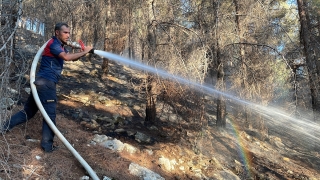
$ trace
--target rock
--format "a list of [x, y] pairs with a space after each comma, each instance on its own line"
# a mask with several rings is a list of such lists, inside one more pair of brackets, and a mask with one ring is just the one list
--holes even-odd
[[114, 123], [115, 121], [115, 120], [105, 116], [103, 117], [97, 117], [96, 121], [100, 123], [106, 122], [110, 123]]
[[135, 140], [140, 143], [152, 143], [153, 141], [151, 137], [144, 134], [145, 133], [137, 132], [135, 135]]
[[13, 94], [17, 94], [20, 93], [16, 90], [12, 88], [8, 87], [7, 86], [7, 90], [11, 93]]
[[93, 125], [94, 123], [95, 126], [99, 126], [99, 124], [97, 123], [98, 122], [92, 119], [91, 121]]
[[27, 88], [23, 89], [28, 93], [26, 94], [30, 94], [31, 92], [31, 88]]
[[178, 115], [174, 114], [170, 114], [169, 117], [169, 121], [173, 122], [177, 122], [178, 120]]
[[90, 179], [89, 176], [84, 176], [79, 179], [81, 180], [89, 180]]
[[138, 149], [131, 145], [126, 143], [122, 143], [120, 140], [114, 139], [110, 137], [104, 135], [100, 135], [96, 134], [94, 137], [94, 138], [91, 143], [95, 145], [97, 142], [100, 145], [112, 150], [120, 152], [123, 151], [125, 151], [131, 154], [135, 153], [139, 151]]
[[175, 159], [171, 160], [167, 159], [169, 158], [162, 157], [160, 158], [159, 159], [159, 164], [163, 165], [164, 169], [168, 171], [174, 170], [174, 167], [177, 163]]
[[95, 114], [93, 114], [92, 117], [95, 121], [96, 120], [98, 119], [98, 116]]
[[135, 110], [140, 110], [142, 108], [140, 106], [136, 105], [134, 105], [133, 108]]
[[165, 178], [161, 177], [159, 174], [155, 173], [152, 171], [146, 168], [134, 163], [131, 163], [129, 166], [129, 170], [130, 174], [137, 176], [139, 176], [141, 179], [146, 180], [165, 180]]
[[90, 122], [93, 121], [88, 118], [82, 118], [82, 121], [89, 122]]
[[27, 139], [26, 141], [32, 142], [36, 142], [37, 143], [41, 141], [37, 139]]
[[85, 126], [87, 125], [85, 124], [89, 123], [85, 121], [81, 121], [80, 124], [80, 125]]
[[123, 125], [125, 120], [123, 120], [125, 119], [119, 116], [115, 118], [115, 120], [114, 124], [119, 125]]
[[106, 96], [99, 96], [97, 100], [100, 102], [103, 102], [104, 104], [104, 101], [109, 100]]
[[78, 97], [79, 101], [85, 104], [89, 102], [90, 102], [90, 99], [89, 95], [82, 94], [84, 95], [80, 94], [78, 96], [77, 94], [77, 99]]
[[104, 135], [100, 135], [96, 134], [93, 139], [94, 142], [99, 143], [112, 139], [112, 138], [109, 137]]
[[156, 126], [152, 125], [152, 126], [147, 128], [150, 130], [155, 130], [155, 131], [159, 130]]
[[127, 132], [125, 130], [121, 128], [122, 129], [117, 129], [113, 131], [116, 133], [122, 133]]
[[136, 133], [135, 131], [127, 130], [127, 133], [128, 137], [134, 137]]
[[139, 151], [137, 148], [129, 144], [125, 143], [124, 144], [124, 148], [122, 149], [130, 154], [133, 154]]
[[103, 180], [111, 180], [113, 179], [106, 176], [103, 176]]
[[93, 124], [95, 123], [91, 124], [91, 126], [89, 128], [93, 130], [97, 129], [99, 126], [99, 124]]
[[100, 145], [112, 150], [120, 152], [124, 149], [124, 145], [120, 140], [114, 139], [112, 140], [108, 140], [100, 143]]
[[154, 154], [152, 150], [150, 149], [146, 149], [148, 150], [144, 150], [146, 151], [149, 156], [150, 154], [150, 156]]
[[234, 180], [240, 180], [240, 178], [233, 173], [234, 172], [227, 170], [223, 170], [225, 171], [220, 171], [218, 175], [217, 176], [219, 177], [214, 177], [218, 179]]

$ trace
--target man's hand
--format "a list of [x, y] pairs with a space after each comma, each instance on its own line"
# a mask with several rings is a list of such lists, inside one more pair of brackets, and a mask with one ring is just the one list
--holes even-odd
[[85, 46], [84, 50], [83, 51], [83, 52], [88, 53], [93, 49], [91, 46]]
[[93, 48], [89, 51], [89, 53], [93, 54], [95, 49]]

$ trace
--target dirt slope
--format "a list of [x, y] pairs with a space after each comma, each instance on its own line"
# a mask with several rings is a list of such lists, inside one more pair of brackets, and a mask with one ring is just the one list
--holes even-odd
[[[100, 178], [107, 177], [120, 180], [127, 179], [132, 180], [141, 178], [130, 173], [129, 166], [133, 162], [149, 169], [166, 179], [320, 179], [320, 163], [319, 149], [309, 149], [305, 147], [297, 147], [284, 137], [278, 137], [279, 134], [269, 134], [267, 138], [262, 139], [257, 131], [244, 129], [240, 126], [236, 126], [237, 120], [229, 121], [227, 129], [222, 130], [206, 124], [201, 127], [196, 127], [160, 121], [151, 127], [143, 124], [144, 100], [143, 96], [132, 87], [133, 79], [138, 79], [143, 76], [139, 72], [111, 62], [110, 74], [107, 79], [101, 80], [99, 76], [100, 61], [98, 57], [92, 63], [87, 61], [66, 63], [64, 75], [59, 85], [59, 100], [57, 120], [57, 127], [67, 139], [95, 171]], [[56, 137], [55, 142], [60, 148], [52, 153], [44, 153], [40, 147], [42, 117], [39, 112], [29, 123], [17, 126], [11, 131], [1, 136], [1, 155], [0, 178], [5, 179], [79, 179], [87, 174], [80, 164]], [[133, 153], [115, 151], [92, 143], [95, 134], [105, 134], [111, 137], [116, 138], [137, 148], [137, 152]], [[104, 124], [93, 125], [95, 121], [90, 120], [93, 116], [103, 116], [111, 118], [117, 116], [124, 118], [124, 123], [114, 125]], [[131, 132], [143, 132], [156, 141], [150, 143], [142, 143], [127, 135]], [[126, 135], [114, 133], [118, 129], [125, 129]], [[171, 159], [170, 167], [159, 159]], [[87, 117], [80, 118], [75, 115], [82, 111]], [[21, 109], [22, 105], [18, 105], [11, 111], [15, 112]], [[23, 100], [28, 96], [22, 90]], [[101, 96], [105, 97], [102, 104]]]

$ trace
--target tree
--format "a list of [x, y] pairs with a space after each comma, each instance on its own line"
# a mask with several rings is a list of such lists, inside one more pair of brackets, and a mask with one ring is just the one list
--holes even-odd
[[[219, 27], [220, 29], [219, 23], [219, 19], [220, 13], [219, 15], [220, 5], [220, 1], [215, 1], [213, 2], [214, 14], [214, 18], [215, 16], [214, 22], [214, 26], [215, 28], [214, 32], [215, 44], [212, 50], [214, 53], [214, 59], [216, 60], [217, 64], [217, 86], [216, 86], [219, 90], [223, 90], [225, 89], [224, 72], [224, 64], [221, 57], [221, 49], [219, 41], [219, 32], [220, 34]], [[226, 127], [226, 104], [225, 99], [221, 93], [217, 99], [217, 118], [216, 123], [218, 127]]]
[[[111, 44], [111, 38], [110, 40], [111, 32], [112, 18], [111, 14], [112, 8], [111, 0], [108, 0], [107, 2], [105, 16], [105, 22], [104, 24], [105, 28], [104, 47], [104, 51], [111, 52], [112, 49]], [[109, 59], [107, 58], [103, 58], [102, 69], [103, 72], [102, 77], [106, 76], [108, 73], [108, 69]]]
[[[15, 37], [18, 27], [18, 23], [21, 17], [22, 13], [22, 1], [20, 0], [13, 1], [7, 0], [2, 0], [0, 3], [0, 35], [2, 39], [0, 43], [0, 98], [0, 126], [9, 118], [10, 114], [8, 111], [13, 104], [13, 100], [20, 90], [16, 90], [20, 85], [22, 78], [18, 75], [24, 72], [26, 67], [22, 67], [26, 63], [22, 62], [18, 63], [17, 60], [18, 52], [16, 55], [16, 44]], [[15, 78], [16, 82], [15, 84], [9, 82]]]
[[[306, 59], [306, 63], [308, 70], [309, 84], [309, 88], [310, 88], [312, 103], [311, 101], [313, 112], [315, 113], [320, 112], [319, 95], [318, 83], [317, 66], [313, 55], [314, 50], [312, 46], [311, 39], [311, 35], [309, 30], [311, 29], [310, 24], [309, 13], [307, 7], [307, 1], [305, 0], [297, 0], [301, 28], [300, 29], [300, 36], [301, 42], [303, 46], [304, 54]], [[316, 119], [316, 115], [314, 118]]]
[[[155, 122], [156, 118], [156, 98], [157, 92], [156, 94], [157, 89], [156, 82], [155, 84], [155, 79], [152, 75], [148, 74], [146, 80], [146, 115], [145, 120], [148, 122]], [[148, 7], [149, 23], [147, 29], [147, 38], [148, 56], [148, 60], [152, 63], [156, 62], [155, 61], [155, 53], [157, 48], [156, 41], [155, 31], [157, 23], [154, 18], [155, 18], [153, 10], [154, 10], [154, 5], [155, 1], [153, 0], [149, 0], [148, 2], [147, 0]]]

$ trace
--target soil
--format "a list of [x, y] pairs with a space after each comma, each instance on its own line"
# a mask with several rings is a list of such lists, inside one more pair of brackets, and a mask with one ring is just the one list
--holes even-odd
[[[122, 83], [123, 79], [140, 79], [144, 74], [130, 68], [110, 62], [109, 76], [103, 78], [99, 77], [101, 60], [97, 58], [91, 62], [84, 60], [77, 62], [65, 63], [66, 72], [59, 84], [59, 101], [56, 121], [57, 127], [61, 132], [97, 174], [100, 179], [107, 177], [111, 179], [123, 180], [143, 179], [130, 173], [129, 167], [132, 162], [147, 168], [166, 179], [320, 179], [320, 160], [319, 149], [302, 146], [289, 137], [284, 137], [279, 133], [269, 133], [267, 137], [261, 137], [259, 132], [247, 129], [242, 126], [236, 126], [238, 120], [229, 118], [227, 128], [221, 129], [204, 123], [201, 127], [184, 124], [173, 124], [169, 122], [160, 121], [153, 124], [160, 130], [153, 130], [143, 123], [144, 97], [128, 83]], [[0, 161], [0, 179], [79, 179], [88, 175], [86, 171], [59, 139], [55, 137], [55, 144], [59, 149], [50, 153], [43, 152], [40, 147], [42, 117], [39, 112], [34, 118], [25, 124], [19, 125], [1, 136]], [[138, 142], [133, 138], [126, 136], [114, 135], [114, 137], [139, 149], [136, 153], [118, 152], [96, 144], [91, 143], [96, 134], [112, 135], [113, 130], [109, 128], [101, 129], [89, 128], [81, 123], [81, 121], [65, 111], [80, 109], [90, 115], [97, 114], [109, 116], [119, 115], [131, 119], [130, 123], [115, 128], [123, 128], [127, 130], [143, 132], [156, 140], [152, 143], [147, 144]], [[96, 95], [102, 92], [112, 103], [108, 105], [100, 103], [85, 103], [71, 96], [71, 91], [77, 92], [81, 89], [86, 92], [90, 92]], [[166, 168], [164, 164], [158, 163], [161, 156], [176, 161], [174, 168]], [[122, 95], [130, 89], [133, 99], [123, 100]], [[22, 105], [16, 105], [12, 110], [12, 114], [22, 109]], [[21, 89], [22, 102], [29, 95]], [[131, 107], [135, 105], [139, 107], [137, 111], [133, 111]], [[28, 82], [23, 88], [28, 87]], [[232, 127], [230, 121], [234, 121]], [[130, 102], [134, 104], [129, 106]]]

